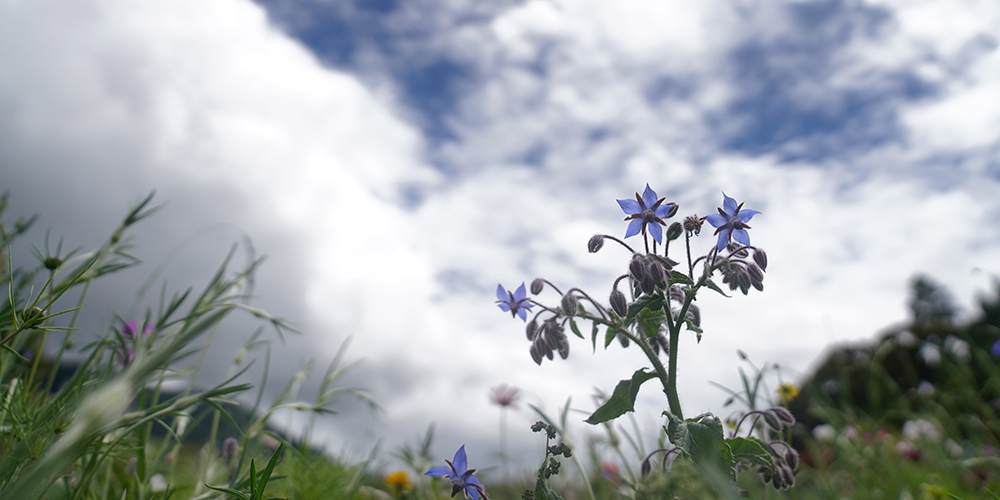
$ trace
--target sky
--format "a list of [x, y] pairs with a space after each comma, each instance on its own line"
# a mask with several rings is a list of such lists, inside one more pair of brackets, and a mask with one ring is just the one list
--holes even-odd
[[[106, 332], [114, 315], [136, 314], [135, 290], [162, 264], [173, 287], [202, 284], [234, 243], [248, 237], [267, 260], [257, 278], [254, 305], [291, 320], [302, 333], [273, 343], [270, 395], [311, 359], [314, 367], [302, 393], [314, 390], [325, 366], [348, 338], [347, 359], [359, 361], [346, 382], [366, 388], [383, 409], [376, 415], [347, 401], [315, 431], [333, 449], [364, 456], [378, 440], [385, 453], [418, 439], [432, 422], [436, 425], [435, 453], [448, 459], [462, 443], [481, 470], [497, 465], [497, 407], [489, 405], [489, 388], [505, 383], [522, 389], [522, 406], [509, 415], [511, 453], [533, 468], [543, 445], [529, 431], [532, 404], [554, 414], [572, 397], [571, 432], [581, 446], [593, 430], [581, 420], [594, 409], [594, 388], [609, 391], [644, 362], [639, 352], [616, 346], [592, 354], [588, 342], [572, 338], [570, 359], [533, 364], [521, 321], [504, 314], [494, 305], [496, 284], [511, 288], [538, 277], [603, 298], [628, 263], [628, 253], [608, 245], [598, 254], [587, 254], [586, 241], [595, 233], [625, 236], [624, 214], [615, 202], [649, 186], [680, 206], [678, 217], [715, 213], [724, 192], [756, 211], [749, 237], [769, 255], [764, 292], [726, 298], [710, 293], [699, 296], [705, 338], [682, 337], [678, 363], [681, 400], [687, 413], [720, 412], [726, 394], [708, 383], [738, 384], [738, 348], [756, 362], [781, 362], [790, 380], [802, 377], [829, 345], [870, 338], [883, 328], [905, 320], [908, 281], [919, 272], [947, 286], [967, 317], [998, 272], [1000, 247], [1000, 5], [992, 0], [816, 1], [674, 0], [670, 1], [280, 0], [247, 1], [4, 0], [0, 13], [0, 189], [11, 192], [11, 214], [40, 214], [32, 243], [51, 230], [71, 247], [99, 245], [132, 204], [153, 190], [165, 207], [135, 230], [136, 253], [145, 263], [94, 289], [86, 324], [90, 334]], [[214, 343], [204, 378], [220, 377], [254, 323], [237, 319]], [[640, 393], [635, 419], [652, 437], [666, 404], [651, 383]], [[693, 244], [700, 255], [715, 243], [708, 229]], [[559, 297], [543, 293], [538, 300], [555, 305]]]

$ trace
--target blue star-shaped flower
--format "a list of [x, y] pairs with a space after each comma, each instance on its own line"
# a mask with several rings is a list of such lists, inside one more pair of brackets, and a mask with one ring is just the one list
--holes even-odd
[[723, 208], [718, 209], [718, 214], [707, 215], [706, 219], [712, 226], [717, 228], [716, 233], [718, 237], [717, 249], [721, 252], [727, 245], [732, 238], [746, 246], [750, 245], [749, 235], [746, 230], [750, 228], [746, 223], [755, 215], [761, 212], [742, 208], [743, 204], [737, 205], [736, 201], [723, 193], [724, 199]]
[[467, 469], [467, 457], [463, 445], [457, 451], [452, 461], [444, 460], [449, 466], [436, 466], [424, 474], [427, 476], [446, 477], [450, 479], [453, 485], [452, 498], [460, 491], [464, 491], [466, 497], [471, 497], [475, 500], [479, 500], [480, 494], [486, 500], [485, 488], [473, 475], [476, 469]]
[[675, 203], [663, 203], [666, 198], [658, 198], [655, 192], [647, 184], [642, 195], [636, 194], [636, 199], [617, 199], [618, 203], [624, 212], [630, 215], [624, 220], [631, 220], [626, 232], [625, 239], [648, 230], [656, 242], [662, 244], [662, 230], [661, 225], [666, 225], [664, 218], [669, 218], [675, 214], [678, 207]]
[[512, 317], [519, 316], [522, 320], [526, 321], [527, 312], [533, 305], [527, 300], [524, 282], [512, 293], [499, 284], [496, 290], [497, 302], [501, 310], [512, 313]]

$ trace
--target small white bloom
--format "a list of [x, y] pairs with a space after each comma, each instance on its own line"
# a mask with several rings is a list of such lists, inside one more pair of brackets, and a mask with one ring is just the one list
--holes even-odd
[[918, 385], [917, 389], [917, 393], [922, 397], [927, 398], [932, 398], [935, 394], [935, 390], [934, 385], [927, 381], [921, 381]]
[[919, 354], [927, 366], [934, 368], [940, 364], [940, 350], [936, 345], [927, 343], [919, 349]]
[[153, 492], [162, 492], [167, 489], [168, 485], [163, 475], [158, 473], [154, 475], [150, 478], [150, 490]]
[[963, 458], [965, 454], [962, 446], [950, 438], [945, 441], [944, 446], [946, 452], [954, 459], [959, 459]]
[[896, 340], [899, 345], [905, 348], [911, 348], [915, 346], [918, 340], [914, 334], [908, 330], [904, 330], [896, 335]]
[[828, 442], [833, 441], [836, 436], [836, 431], [831, 425], [827, 424], [823, 424], [815, 427], [812, 432], [814, 438], [819, 441], [824, 442]]

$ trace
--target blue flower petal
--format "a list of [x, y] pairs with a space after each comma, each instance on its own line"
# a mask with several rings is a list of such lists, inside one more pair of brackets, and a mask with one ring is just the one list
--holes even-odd
[[499, 302], [498, 307], [504, 312], [509, 312], [510, 310], [510, 305], [506, 302]]
[[465, 491], [467, 495], [473, 498], [473, 500], [479, 500], [479, 495], [478, 490], [474, 486], [468, 485], [465, 487]]
[[664, 218], [668, 217], [671, 209], [674, 205], [671, 203], [664, 203], [656, 208], [655, 213], [656, 217]]
[[636, 218], [631, 221], [626, 231], [625, 238], [628, 238], [635, 235], [639, 234], [643, 224], [643, 220], [640, 218]]
[[517, 315], [524, 321], [526, 321], [527, 311], [525, 307], [520, 307], [517, 312]]
[[742, 244], [746, 246], [750, 246], [750, 241], [748, 233], [745, 229], [740, 228], [733, 231], [733, 239]]
[[736, 215], [738, 205], [734, 199], [728, 196], [723, 192], [724, 197], [724, 201], [723, 208], [726, 213], [729, 217]]
[[458, 450], [455, 455], [452, 463], [452, 467], [457, 475], [460, 477], [466, 472], [467, 468], [467, 458], [466, 453], [464, 449], [464, 444]]
[[647, 225], [647, 226], [650, 233], [656, 242], [662, 244], [662, 230], [660, 224], [655, 222]]
[[503, 287], [501, 284], [498, 284], [496, 291], [496, 295], [498, 300], [503, 301], [508, 301], [510, 298], [507, 291]]
[[624, 212], [631, 215], [636, 214], [640, 214], [643, 210], [639, 203], [635, 200], [631, 199], [619, 199], [615, 201], [617, 201]]
[[423, 475], [430, 476], [434, 476], [436, 477], [445, 476], [450, 478], [453, 472], [451, 468], [446, 466], [436, 466], [429, 470]]
[[719, 232], [718, 237], [717, 249], [720, 251], [724, 250], [728, 243], [729, 235], [731, 231], [731, 227], [725, 227]]
[[644, 206], [643, 208], [650, 208], [655, 204], [658, 199], [657, 194], [650, 187], [648, 182], [642, 195], [642, 199]]
[[524, 300], [526, 298], [526, 294], [525, 285], [523, 281], [520, 286], [516, 289], [513, 295], [514, 301], [517, 302]]
[[759, 211], [746, 209], [742, 209], [736, 216], [741, 222], [745, 223], [749, 221], [755, 215], [760, 213]]
[[709, 222], [712, 226], [717, 228], [727, 224], [728, 223], [728, 219], [720, 214], [712, 214], [705, 217], [705, 220]]

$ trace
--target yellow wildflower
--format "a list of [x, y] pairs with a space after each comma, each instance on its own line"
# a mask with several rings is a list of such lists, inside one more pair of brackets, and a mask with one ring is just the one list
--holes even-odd
[[409, 491], [412, 487], [406, 471], [402, 470], [397, 470], [387, 475], [384, 479], [384, 481], [392, 494], [399, 495], [404, 492]]
[[786, 382], [780, 385], [776, 391], [782, 403], [787, 403], [791, 401], [797, 397], [799, 393], [798, 387], [792, 383]]

